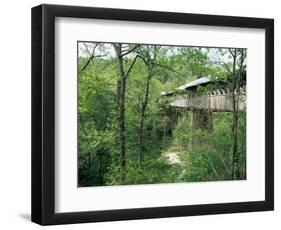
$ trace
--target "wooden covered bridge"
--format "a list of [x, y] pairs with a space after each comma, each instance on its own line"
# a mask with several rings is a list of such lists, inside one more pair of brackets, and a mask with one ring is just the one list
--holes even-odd
[[[166, 93], [162, 92], [162, 96], [167, 96], [171, 98], [170, 106], [174, 107], [196, 109], [202, 109], [211, 111], [216, 112], [233, 112], [233, 96], [231, 91], [225, 82], [213, 81], [208, 77], [203, 77], [188, 83], [177, 88], [175, 92]], [[244, 85], [240, 88], [239, 97], [235, 108], [239, 111], [245, 110], [246, 106], [246, 85]], [[198, 92], [198, 87], [204, 88], [210, 86], [211, 90], [207, 89], [202, 91], [203, 92]], [[237, 89], [234, 93], [237, 94]], [[212, 90], [212, 88], [217, 88], [215, 89]]]
[[246, 109], [246, 84], [244, 84], [239, 88], [234, 91], [235, 104], [233, 101], [233, 93], [230, 88], [230, 83], [213, 80], [209, 77], [202, 77], [179, 87], [173, 92], [165, 93], [167, 92], [162, 92], [161, 95], [169, 98], [169, 102], [170, 108], [183, 108], [191, 111], [190, 115], [191, 119], [191, 123], [194, 129], [198, 129], [199, 128], [211, 131], [213, 130], [213, 125], [212, 112], [233, 112], [234, 110], [240, 112], [244, 112]]

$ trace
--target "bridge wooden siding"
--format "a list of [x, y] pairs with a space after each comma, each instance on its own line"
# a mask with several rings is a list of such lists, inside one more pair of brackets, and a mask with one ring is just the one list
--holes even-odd
[[[177, 88], [182, 94], [178, 95], [174, 92], [168, 93], [163, 92], [162, 95], [167, 96], [171, 98], [170, 106], [173, 107], [193, 109], [208, 110], [214, 112], [233, 112], [233, 96], [229, 89], [225, 86], [220, 86], [219, 89], [205, 92], [197, 92], [197, 86], [205, 86], [210, 85], [214, 83], [209, 77], [203, 77], [188, 83]], [[239, 99], [236, 103], [237, 107], [236, 107], [238, 111], [245, 111], [246, 107], [246, 85], [243, 85], [240, 89]], [[235, 93], [237, 94], [237, 90]]]
[[[202, 109], [211, 111], [216, 112], [232, 112], [233, 110], [233, 102], [232, 93], [225, 90], [216, 90], [216, 91], [204, 93], [205, 94], [199, 94], [195, 93], [192, 95], [180, 95], [172, 97], [172, 102], [171, 100], [170, 106], [174, 107], [183, 108], [198, 109]], [[245, 111], [246, 107], [246, 89], [241, 87], [240, 92], [239, 99], [237, 102], [237, 110], [240, 111]]]

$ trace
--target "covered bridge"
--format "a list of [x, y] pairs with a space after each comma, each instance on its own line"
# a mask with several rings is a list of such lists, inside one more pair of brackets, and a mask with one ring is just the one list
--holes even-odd
[[[164, 92], [161, 93], [162, 96], [166, 96], [171, 98], [170, 106], [174, 107], [196, 109], [202, 109], [211, 111], [216, 112], [233, 112], [233, 94], [229, 88], [229, 84], [221, 81], [214, 81], [209, 77], [202, 77], [179, 87], [173, 92], [168, 93]], [[245, 110], [246, 106], [246, 85], [243, 85], [239, 90], [235, 90], [235, 95], [238, 100], [236, 102], [236, 110], [241, 111]], [[198, 91], [198, 87], [201, 87], [202, 91]], [[206, 87], [206, 90], [203, 89]]]
[[239, 89], [235, 89], [234, 94], [231, 89], [231, 83], [221, 81], [213, 80], [209, 77], [202, 77], [200, 78], [178, 87], [174, 92], [162, 92], [161, 95], [170, 99], [169, 102], [171, 108], [184, 108], [191, 112], [190, 113], [191, 123], [194, 129], [198, 129], [199, 128], [211, 131], [213, 130], [213, 123], [212, 112], [232, 112], [236, 111], [241, 112], [245, 111], [246, 107], [246, 83], [242, 85]]

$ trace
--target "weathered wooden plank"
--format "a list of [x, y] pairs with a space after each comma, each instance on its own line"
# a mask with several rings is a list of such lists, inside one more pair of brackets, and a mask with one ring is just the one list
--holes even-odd
[[[222, 111], [229, 112], [233, 111], [232, 95], [228, 94], [222, 94], [216, 91], [214, 95], [207, 95], [187, 96], [183, 95], [174, 97], [171, 103], [169, 104], [173, 107], [187, 108], [194, 109], [204, 109], [212, 111]], [[238, 111], [244, 111], [246, 107], [246, 94], [243, 94], [239, 96], [238, 107]]]

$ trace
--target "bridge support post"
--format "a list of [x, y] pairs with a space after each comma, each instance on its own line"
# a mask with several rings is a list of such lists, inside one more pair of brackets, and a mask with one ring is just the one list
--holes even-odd
[[214, 131], [213, 130], [213, 119], [212, 112], [207, 110], [199, 109], [193, 109], [192, 111], [192, 115], [191, 119], [192, 127], [194, 130], [200, 129], [210, 132]]

